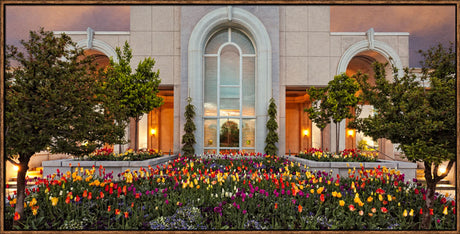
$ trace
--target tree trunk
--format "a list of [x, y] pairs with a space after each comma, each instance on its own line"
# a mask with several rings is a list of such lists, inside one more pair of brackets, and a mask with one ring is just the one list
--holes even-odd
[[324, 151], [324, 128], [322, 128], [321, 131], [321, 150]]
[[139, 147], [139, 140], [138, 125], [140, 119], [139, 117], [135, 117], [135, 138], [134, 147], [134, 151], [138, 151]]
[[339, 135], [340, 137], [340, 122], [337, 122], [336, 125], [336, 153], [339, 153], [339, 148], [340, 140]]
[[19, 165], [19, 169], [17, 173], [17, 195], [16, 199], [15, 212], [19, 213], [20, 219], [17, 221], [13, 221], [13, 226], [21, 225], [18, 221], [24, 220], [24, 209], [25, 193], [26, 183], [27, 183], [26, 179], [26, 175], [29, 168], [28, 169], [28, 164], [30, 160], [30, 159], [34, 153], [27, 153], [29, 154], [20, 155], [19, 160], [20, 161]]
[[434, 169], [432, 171], [432, 167], [431, 163], [424, 162], [425, 170], [424, 169], [426, 184], [427, 182], [427, 191], [426, 195], [425, 206], [423, 210], [423, 216], [421, 224], [421, 229], [430, 229], [431, 225], [431, 216], [429, 211], [433, 208], [436, 187], [437, 183], [447, 176], [451, 169], [453, 165], [454, 161], [450, 160], [446, 168], [446, 172], [438, 176], [438, 169], [439, 165], [435, 165]]

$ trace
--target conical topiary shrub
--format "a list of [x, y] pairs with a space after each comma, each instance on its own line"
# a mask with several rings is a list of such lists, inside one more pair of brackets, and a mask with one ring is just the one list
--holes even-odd
[[265, 153], [268, 155], [277, 155], [278, 151], [278, 147], [276, 145], [279, 139], [277, 131], [278, 127], [276, 120], [277, 111], [277, 107], [273, 98], [271, 98], [268, 110], [269, 119], [266, 124], [268, 131], [265, 141], [266, 145], [264, 149]]
[[193, 121], [194, 118], [196, 114], [195, 111], [195, 106], [191, 104], [192, 99], [189, 96], [187, 99], [188, 104], [185, 108], [185, 112], [184, 117], [185, 115], [186, 122], [184, 126], [184, 130], [185, 132], [182, 138], [182, 151], [185, 156], [192, 156], [195, 154], [194, 145], [196, 142], [194, 134], [196, 127]]

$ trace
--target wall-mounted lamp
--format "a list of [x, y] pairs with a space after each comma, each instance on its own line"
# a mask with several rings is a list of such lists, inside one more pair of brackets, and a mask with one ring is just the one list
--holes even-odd
[[157, 134], [157, 130], [155, 128], [151, 128], [153, 129], [150, 129], [150, 134], [152, 135], [156, 135]]
[[309, 136], [310, 134], [309, 130], [308, 129], [304, 129], [303, 132], [304, 137], [305, 136]]
[[445, 173], [446, 172], [446, 168], [444, 167], [439, 167], [439, 169], [438, 169], [441, 174]]
[[349, 129], [347, 132], [347, 135], [351, 137], [354, 135], [354, 130], [353, 129]]

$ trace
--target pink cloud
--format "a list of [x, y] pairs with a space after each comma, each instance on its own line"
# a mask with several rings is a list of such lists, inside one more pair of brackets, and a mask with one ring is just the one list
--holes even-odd
[[129, 31], [129, 6], [103, 6], [99, 5], [89, 6], [63, 6], [43, 5], [35, 6], [20, 5], [16, 6], [5, 6], [6, 32], [6, 44], [12, 43], [16, 45], [18, 40], [27, 38], [29, 31], [38, 29], [43, 26], [48, 31], [61, 30], [72, 30], [85, 31], [87, 27], [91, 27], [96, 30], [117, 31]]

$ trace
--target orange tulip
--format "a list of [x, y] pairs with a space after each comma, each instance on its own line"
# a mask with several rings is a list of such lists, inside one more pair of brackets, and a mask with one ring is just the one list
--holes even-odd
[[20, 216], [18, 212], [15, 212], [14, 217], [15, 222], [16, 221], [20, 219]]
[[300, 205], [298, 205], [298, 211], [301, 212], [302, 212], [303, 207]]
[[120, 214], [120, 210], [118, 209], [115, 210], [115, 215], [116, 215]]
[[127, 218], [128, 218], [129, 214], [129, 212], [124, 212], [124, 217]]

